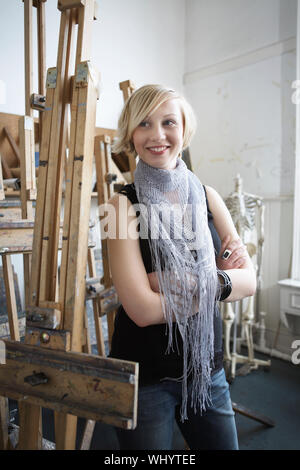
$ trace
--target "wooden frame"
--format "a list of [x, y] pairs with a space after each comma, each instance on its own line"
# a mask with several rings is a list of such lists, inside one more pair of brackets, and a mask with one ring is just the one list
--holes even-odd
[[[11, 178], [16, 177], [20, 178], [21, 174], [17, 159], [6, 136], [4, 129], [6, 127], [9, 131], [9, 132], [18, 148], [19, 146], [19, 121], [21, 117], [20, 115], [9, 113], [0, 113], [0, 153], [3, 157], [7, 163], [7, 166], [11, 172]], [[95, 137], [101, 135], [108, 135], [111, 139], [111, 140], [115, 137], [116, 133], [114, 129], [98, 127], [95, 127]], [[35, 143], [38, 143], [40, 138], [41, 133], [39, 128], [40, 126], [39, 119], [34, 117], [34, 129]], [[19, 196], [19, 192], [15, 191], [12, 195]], [[39, 173], [39, 168], [36, 168], [36, 177]], [[3, 173], [3, 177], [7, 178], [6, 177]]]
[[[135, 89], [135, 86], [132, 81], [128, 80], [126, 81], [120, 82], [119, 86], [122, 91], [123, 95], [124, 102], [128, 101], [127, 100], [131, 95]], [[126, 153], [126, 154], [128, 158], [129, 168], [129, 169], [131, 176], [131, 180], [134, 181], [134, 172], [136, 168], [136, 163], [135, 158], [133, 154], [129, 152]]]
[[[2, 221], [0, 220], [0, 255], [17, 254], [27, 254], [32, 253], [33, 238], [34, 228], [34, 221], [22, 220], [23, 219], [11, 221], [7, 220]], [[60, 228], [58, 250], [61, 250], [62, 246], [62, 239], [63, 235], [61, 226]], [[93, 240], [91, 236], [88, 242], [88, 247], [92, 249], [95, 245]]]
[[52, 409], [59, 412], [71, 414], [89, 419], [102, 421], [108, 424], [132, 430], [136, 425], [137, 409], [137, 390], [138, 364], [133, 362], [109, 359], [81, 353], [65, 352], [33, 346], [19, 342], [5, 341], [6, 351], [6, 364], [2, 364], [0, 368], [0, 394], [4, 396]]

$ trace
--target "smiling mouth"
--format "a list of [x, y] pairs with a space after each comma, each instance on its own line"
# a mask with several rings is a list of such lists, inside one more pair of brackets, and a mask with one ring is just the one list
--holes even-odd
[[169, 147], [170, 146], [157, 146], [153, 147], [147, 147], [147, 151], [148, 150], [153, 153], [156, 154], [161, 154], [165, 152]]

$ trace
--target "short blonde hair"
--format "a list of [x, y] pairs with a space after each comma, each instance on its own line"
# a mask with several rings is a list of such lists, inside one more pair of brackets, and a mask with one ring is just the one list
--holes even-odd
[[193, 136], [196, 130], [196, 118], [192, 108], [183, 96], [171, 89], [166, 88], [160, 85], [145, 85], [133, 92], [133, 93], [126, 102], [121, 113], [118, 123], [118, 128], [116, 137], [117, 139], [113, 146], [113, 153], [130, 152], [137, 156], [132, 140], [133, 132], [143, 120], [157, 109], [165, 102], [170, 99], [178, 99], [180, 103], [183, 119], [183, 149], [188, 147]]

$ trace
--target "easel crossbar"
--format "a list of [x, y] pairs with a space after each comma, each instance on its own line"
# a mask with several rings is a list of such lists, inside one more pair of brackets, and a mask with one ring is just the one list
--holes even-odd
[[[89, 419], [102, 421], [106, 423], [128, 429], [133, 429], [136, 425], [136, 386], [138, 378], [138, 365], [131, 362], [105, 358], [82, 353], [56, 351], [13, 341], [5, 341], [6, 353], [6, 364], [0, 365], [0, 394], [5, 396], [48, 408]], [[44, 381], [33, 386], [28, 379], [42, 376]]]

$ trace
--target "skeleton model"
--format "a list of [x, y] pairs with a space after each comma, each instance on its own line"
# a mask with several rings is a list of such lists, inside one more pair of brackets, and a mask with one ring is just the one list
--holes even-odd
[[[229, 195], [225, 202], [230, 213], [238, 233], [242, 241], [247, 247], [248, 252], [255, 265], [257, 276], [256, 309], [254, 306], [254, 296], [247, 298], [247, 306], [245, 310], [243, 301], [235, 302], [235, 308], [234, 310], [231, 303], [224, 303], [223, 318], [225, 329], [224, 333], [225, 337], [225, 360], [231, 362], [231, 378], [235, 377], [237, 363], [243, 363], [247, 365], [248, 372], [252, 369], [257, 369], [259, 365], [270, 366], [270, 361], [263, 361], [254, 358], [253, 337], [252, 330], [253, 326], [258, 326], [260, 333], [259, 345], [264, 347], [264, 337], [265, 325], [264, 320], [265, 312], [259, 312], [259, 298], [262, 282], [261, 274], [264, 239], [264, 207], [262, 199], [258, 196], [242, 192], [242, 180], [239, 174], [236, 176], [235, 191]], [[247, 340], [248, 356], [246, 357], [236, 353], [238, 312], [241, 320], [241, 336], [240, 341]], [[233, 337], [233, 350], [230, 354], [230, 335], [232, 324], [234, 324]], [[256, 318], [260, 317], [259, 324], [254, 324], [255, 316], [254, 309], [256, 313]], [[256, 228], [256, 219], [259, 218], [258, 228]]]

